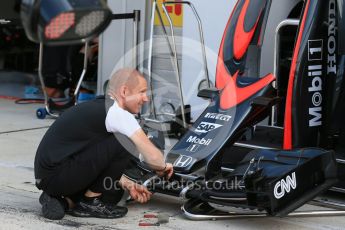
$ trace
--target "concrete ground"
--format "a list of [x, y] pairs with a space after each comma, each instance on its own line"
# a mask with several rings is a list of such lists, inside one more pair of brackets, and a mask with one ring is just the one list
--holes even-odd
[[[39, 192], [34, 185], [33, 162], [36, 149], [43, 135], [54, 120], [50, 119], [40, 120], [35, 117], [35, 110], [41, 105], [18, 105], [9, 100], [0, 99], [0, 198], [0, 229], [113, 229], [206, 229], [301, 229], [343, 229], [345, 225], [345, 217], [340, 217], [276, 218], [271, 217], [244, 219], [237, 219], [210, 221], [192, 221], [185, 218], [180, 210], [180, 207], [182, 203], [179, 199], [161, 195], [154, 195], [152, 199], [149, 203], [143, 205], [135, 203], [128, 204], [129, 212], [125, 218], [112, 220], [91, 218], [84, 219], [82, 218], [77, 218], [67, 215], [61, 221], [51, 221], [46, 219], [41, 216], [41, 208], [38, 202]], [[164, 213], [170, 216], [170, 222], [157, 227], [139, 227], [138, 224], [145, 213], [155, 214]], [[320, 208], [306, 204], [302, 209], [311, 209], [315, 210]]]

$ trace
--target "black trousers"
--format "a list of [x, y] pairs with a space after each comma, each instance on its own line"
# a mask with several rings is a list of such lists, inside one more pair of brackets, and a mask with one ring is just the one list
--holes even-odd
[[102, 193], [107, 200], [116, 203], [122, 198], [123, 191], [117, 183], [129, 162], [131, 155], [117, 140], [114, 136], [109, 136], [109, 137], [77, 154], [73, 155], [55, 169], [56, 173], [53, 173], [53, 175], [42, 180], [39, 187], [41, 189], [50, 195], [55, 196], [66, 196], [75, 201], [84, 194], [86, 190], [90, 190], [93, 192]]

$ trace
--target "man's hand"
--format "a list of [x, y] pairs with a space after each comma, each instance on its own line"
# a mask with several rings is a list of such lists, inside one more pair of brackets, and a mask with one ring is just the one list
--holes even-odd
[[150, 198], [152, 194], [152, 193], [148, 191], [146, 187], [138, 184], [130, 180], [124, 176], [122, 176], [119, 182], [123, 189], [125, 189], [129, 191], [131, 197], [135, 200], [140, 203], [146, 203]]
[[166, 165], [165, 169], [160, 171], [156, 171], [156, 174], [161, 177], [165, 176], [167, 180], [168, 179], [172, 176], [173, 172], [173, 165], [170, 163], [166, 163]]

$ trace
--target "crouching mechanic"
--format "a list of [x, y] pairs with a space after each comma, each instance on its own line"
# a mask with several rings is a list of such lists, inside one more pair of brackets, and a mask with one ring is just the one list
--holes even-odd
[[[127, 208], [116, 205], [122, 196], [123, 190], [128, 190], [132, 198], [141, 203], [147, 202], [150, 198], [151, 194], [145, 187], [135, 183], [123, 176], [123, 172], [130, 158], [131, 154], [125, 146], [121, 144], [114, 134], [127, 137], [135, 148], [142, 154], [145, 160], [158, 175], [170, 177], [173, 173], [173, 168], [171, 164], [165, 163], [163, 155], [149, 140], [139, 125], [133, 114], [139, 113], [142, 105], [148, 101], [146, 80], [138, 71], [131, 69], [120, 69], [110, 78], [108, 95], [111, 99], [98, 99], [83, 103], [71, 108], [65, 112], [53, 123], [44, 136], [38, 148], [35, 159], [35, 170], [36, 186], [43, 191], [39, 200], [42, 205], [42, 213], [44, 217], [51, 219], [62, 219], [67, 209], [72, 215], [84, 217], [115, 218], [124, 216], [127, 212]], [[106, 104], [110, 100], [111, 104], [108, 110]], [[111, 181], [114, 186], [108, 186]]]

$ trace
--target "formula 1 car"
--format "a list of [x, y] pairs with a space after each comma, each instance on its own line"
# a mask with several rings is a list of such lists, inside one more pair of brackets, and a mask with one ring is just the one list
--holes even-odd
[[[198, 96], [209, 99], [209, 105], [191, 126], [186, 126], [182, 120], [181, 127], [188, 127], [167, 155], [167, 161], [174, 165], [175, 175], [168, 181], [161, 180], [148, 171], [144, 163], [136, 161], [134, 167], [141, 168], [140, 173], [132, 169], [127, 172], [128, 176], [149, 186], [153, 191], [189, 199], [182, 208], [187, 217], [192, 219], [223, 218], [237, 216], [228, 214], [226, 207], [259, 211], [255, 215], [285, 216], [327, 190], [345, 191], [341, 176], [344, 169], [344, 126], [341, 120], [344, 109], [344, 35], [343, 2], [334, 0], [296, 0], [286, 1], [264, 0], [260, 1], [238, 0], [227, 24], [220, 47], [216, 76], [215, 88], [207, 88], [199, 91]], [[268, 67], [274, 62], [274, 71], [270, 72]], [[330, 212], [329, 214], [344, 213], [344, 210]], [[311, 213], [299, 213], [306, 216]], [[164, 4], [174, 4], [172, 1]], [[248, 217], [253, 214], [245, 213]]]
[[[344, 59], [345, 49], [343, 39], [345, 35], [344, 15], [345, 7], [342, 0], [291, 0], [287, 1], [269, 0], [238, 0], [227, 24], [220, 47], [215, 84], [215, 88], [206, 88], [199, 91], [198, 96], [209, 99], [209, 105], [193, 123], [187, 124], [185, 105], [181, 95], [181, 109], [175, 118], [182, 117], [182, 121], [175, 119], [172, 126], [179, 130], [178, 141], [168, 153], [166, 160], [174, 165], [174, 176], [169, 180], [162, 180], [149, 170], [145, 163], [136, 158], [132, 161], [133, 167], [125, 172], [127, 176], [141, 182], [153, 191], [187, 199], [182, 209], [188, 218], [197, 219], [261, 216], [265, 215], [280, 216], [295, 214], [306, 216], [344, 214], [344, 205], [328, 202], [321, 205], [339, 209], [335, 211], [325, 211], [317, 213], [297, 213], [293, 211], [329, 189], [343, 192], [345, 188], [343, 175], [345, 127], [341, 120], [344, 112]], [[62, 42], [65, 33], [67, 41], [82, 35], [88, 39], [100, 33], [110, 22], [109, 12], [101, 1], [85, 1], [77, 0], [73, 6], [80, 5], [82, 10], [75, 13], [70, 10], [44, 18], [33, 17], [39, 1], [22, 1], [28, 17], [24, 26], [29, 37], [40, 42]], [[152, 120], [143, 118], [143, 127], [157, 146], [164, 150], [164, 137]], [[90, 4], [104, 17], [97, 18], [105, 21], [94, 23], [98, 28], [84, 27], [88, 30], [81, 33], [77, 29], [91, 9]], [[44, 7], [52, 3], [59, 5], [58, 1], [42, 1], [40, 6]], [[229, 213], [229, 208], [248, 211], [240, 214]], [[175, 57], [175, 66], [178, 71], [175, 43], [171, 46]], [[177, 3], [165, 1], [162, 6], [167, 15], [165, 5]], [[194, 8], [190, 2], [180, 0], [178, 4], [186, 4]], [[60, 27], [51, 27], [60, 23], [68, 23]], [[60, 16], [66, 17], [66, 20], [55, 20]]]

